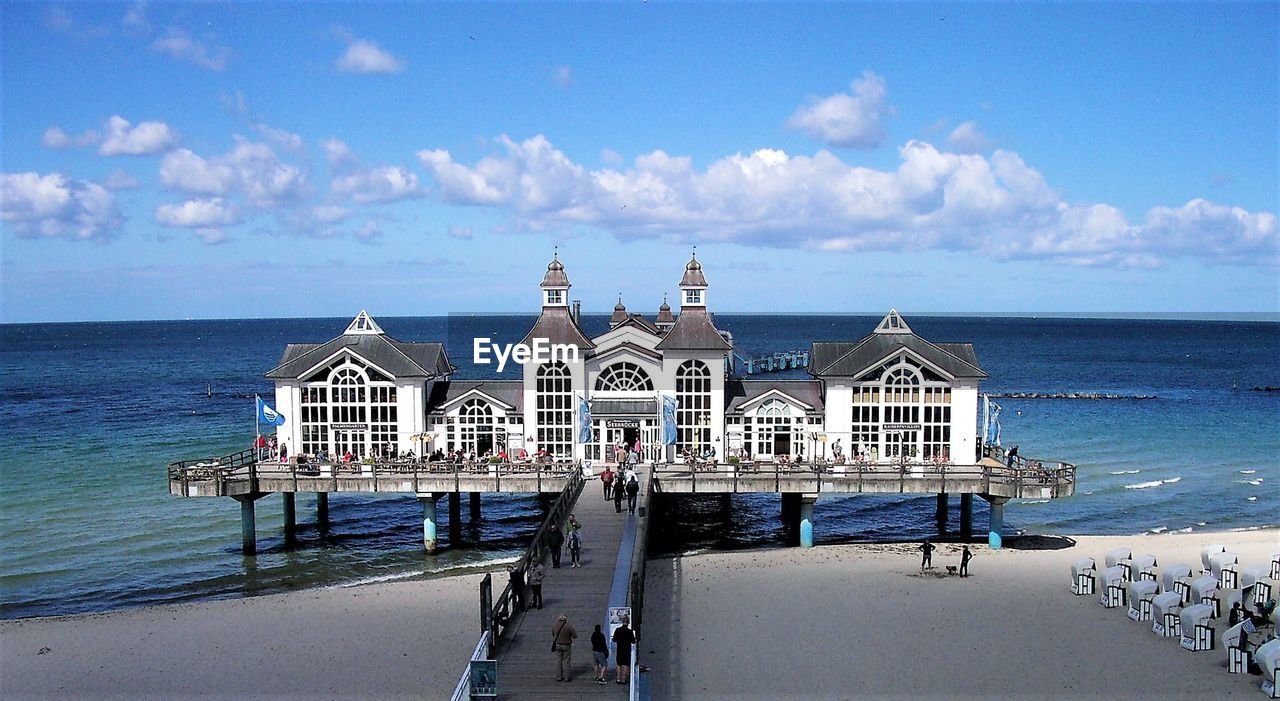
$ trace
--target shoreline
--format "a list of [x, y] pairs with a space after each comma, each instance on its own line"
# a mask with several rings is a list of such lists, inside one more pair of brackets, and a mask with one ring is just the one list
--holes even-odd
[[[1162, 565], [1180, 561], [1198, 567], [1198, 546], [1213, 541], [1239, 552], [1242, 564], [1259, 564], [1280, 549], [1280, 527], [1251, 530], [1111, 536], [1040, 536], [1072, 541], [1065, 547], [991, 550], [978, 544], [972, 578], [920, 575], [915, 542], [824, 545], [812, 549], [772, 548], [650, 558], [644, 653], [657, 697], [840, 698], [852, 688], [874, 696], [954, 696], [1006, 694], [1024, 697], [1117, 693], [1121, 680], [1156, 678], [1138, 695], [1191, 696], [1239, 689], [1256, 694], [1256, 677], [1230, 677], [1218, 667], [1222, 652], [1188, 653], [1125, 618], [1123, 611], [1102, 609], [1093, 597], [1073, 597], [1068, 590], [1069, 562], [1124, 545], [1156, 554]], [[478, 584], [484, 572], [503, 572], [497, 564], [472, 573], [83, 614], [0, 620], [0, 647], [5, 651], [0, 691], [6, 698], [184, 696], [444, 697], [450, 693], [478, 636]], [[1010, 673], [984, 655], [969, 657], [982, 640], [1012, 656], [1011, 667], [1033, 664], [1044, 672], [1025, 694], [1017, 687], [938, 684], [936, 677], [914, 675], [924, 660], [956, 673], [980, 668], [991, 682]], [[957, 556], [959, 543], [942, 542], [934, 556], [938, 573]], [[1058, 668], [1078, 669], [1077, 654], [1099, 670], [1078, 680]], [[1050, 664], [1021, 661], [1018, 651], [1038, 647]], [[1132, 656], [1137, 667], [1118, 664]], [[755, 664], [760, 658], [786, 664]]]

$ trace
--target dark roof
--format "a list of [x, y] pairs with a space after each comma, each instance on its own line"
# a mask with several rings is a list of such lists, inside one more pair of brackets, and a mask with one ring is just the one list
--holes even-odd
[[681, 281], [679, 286], [696, 286], [707, 287], [707, 283], [700, 264], [697, 260], [695, 255], [687, 264]]
[[441, 343], [403, 343], [384, 334], [366, 334], [345, 334], [322, 344], [288, 344], [277, 366], [267, 373], [266, 377], [272, 379], [298, 379], [343, 348], [398, 378], [430, 378], [448, 375], [454, 370], [447, 358], [444, 347]]
[[657, 350], [707, 350], [726, 351], [732, 348], [715, 327], [710, 317], [703, 308], [694, 307], [682, 310], [674, 325], [657, 346]]
[[612, 355], [616, 352], [623, 350], [629, 350], [637, 354], [660, 361], [662, 360], [662, 355], [656, 351], [645, 346], [627, 341], [599, 353], [599, 357]]
[[912, 333], [874, 333], [857, 342], [813, 342], [809, 373], [817, 377], [856, 377], [901, 348], [908, 349], [955, 378], [984, 378], [989, 377], [979, 366], [972, 344], [933, 344]]
[[674, 324], [675, 318], [671, 311], [671, 308], [664, 298], [664, 300], [656, 317], [656, 324]]
[[640, 314], [632, 313], [627, 315], [626, 319], [617, 324], [617, 326], [624, 326], [629, 325], [636, 326], [653, 335], [659, 335], [660, 331], [653, 323], [649, 321]]
[[822, 383], [818, 380], [746, 380], [730, 379], [725, 382], [725, 413], [740, 412], [742, 405], [771, 391], [776, 390], [814, 408], [814, 413], [823, 411]]
[[513, 413], [521, 413], [523, 406], [523, 382], [519, 380], [486, 380], [482, 381], [446, 381], [436, 382], [428, 399], [426, 409], [429, 412], [438, 410], [443, 406], [473, 390], [477, 390], [514, 407]]
[[550, 344], [569, 344], [576, 345], [583, 356], [590, 355], [595, 346], [583, 333], [578, 325], [571, 316], [567, 307], [544, 307], [538, 319], [530, 331], [522, 340], [521, 344], [530, 344], [532, 338], [546, 338]]
[[563, 264], [558, 261], [558, 257], [548, 264], [546, 273], [540, 287], [569, 287], [570, 283], [564, 270]]
[[618, 303], [615, 305], [613, 313], [610, 319], [610, 324], [613, 325], [620, 324], [628, 319], [627, 311], [620, 297]]
[[652, 415], [657, 413], [657, 400], [608, 399], [595, 399], [590, 402], [590, 406], [592, 415], [625, 414], [645, 414]]

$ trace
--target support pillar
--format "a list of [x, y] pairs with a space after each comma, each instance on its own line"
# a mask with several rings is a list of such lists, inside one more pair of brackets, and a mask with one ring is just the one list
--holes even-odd
[[945, 536], [949, 517], [949, 495], [946, 493], [940, 493], [936, 495], [936, 507], [935, 514], [938, 532], [940, 536]]
[[449, 493], [448, 500], [449, 531], [451, 543], [456, 543], [460, 541], [461, 537], [461, 492], [454, 491]]
[[328, 492], [318, 492], [316, 495], [316, 512], [317, 524], [321, 530], [327, 530], [329, 521], [328, 496]]
[[962, 493], [960, 499], [960, 536], [962, 540], [966, 542], [972, 538], [972, 493]]
[[818, 496], [817, 494], [802, 494], [799, 505], [799, 529], [800, 547], [805, 548], [811, 548], [813, 545], [813, 508]]
[[1008, 501], [1008, 498], [1000, 497], [993, 497], [984, 495], [984, 497], [990, 504], [989, 533], [989, 544], [992, 549], [1000, 549], [1002, 545], [1003, 515], [1004, 504]]
[[241, 512], [242, 540], [242, 550], [244, 555], [249, 556], [256, 555], [256, 523], [254, 507], [255, 495], [246, 495], [242, 497], [234, 497], [240, 502]]
[[286, 544], [291, 545], [296, 543], [296, 521], [295, 494], [291, 492], [284, 492], [282, 495], [284, 533]]
[[436, 502], [438, 495], [433, 493], [426, 493], [417, 495], [422, 506], [423, 516], [424, 547], [428, 554], [434, 554], [437, 550], [438, 543], [437, 534], [438, 519], [437, 515]]
[[471, 492], [469, 496], [469, 520], [473, 523], [481, 519], [481, 496], [480, 492]]

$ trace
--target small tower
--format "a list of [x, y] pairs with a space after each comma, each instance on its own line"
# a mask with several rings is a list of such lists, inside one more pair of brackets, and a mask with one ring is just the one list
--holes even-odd
[[368, 314], [366, 310], [363, 310], [354, 318], [345, 331], [343, 335], [381, 335], [385, 333], [380, 327]]
[[622, 301], [621, 294], [620, 292], [618, 301], [614, 308], [613, 313], [610, 319], [610, 329], [614, 328], [628, 319], [628, 314], [625, 306]]
[[544, 309], [550, 307], [562, 307], [568, 309], [568, 291], [571, 285], [567, 276], [564, 271], [564, 267], [558, 259], [558, 253], [556, 253], [552, 261], [548, 264], [546, 273], [540, 286], [542, 291], [542, 305]]
[[706, 293], [708, 285], [702, 270], [702, 266], [696, 258], [696, 247], [693, 256], [686, 266], [684, 274], [679, 284], [681, 292], [681, 309], [700, 309], [705, 310], [707, 306]]
[[669, 330], [675, 323], [675, 318], [672, 313], [671, 308], [664, 294], [664, 299], [656, 318], [655, 324], [660, 331], [664, 333]]

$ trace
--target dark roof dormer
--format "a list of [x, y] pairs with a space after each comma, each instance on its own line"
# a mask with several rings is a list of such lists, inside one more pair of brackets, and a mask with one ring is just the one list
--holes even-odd
[[610, 319], [610, 328], [613, 328], [624, 322], [628, 319], [628, 314], [625, 306], [623, 303], [620, 295], [617, 303], [614, 308], [613, 313]]
[[655, 319], [655, 324], [659, 329], [664, 331], [670, 329], [675, 322], [675, 318], [672, 313], [671, 308], [664, 296], [664, 300]]

